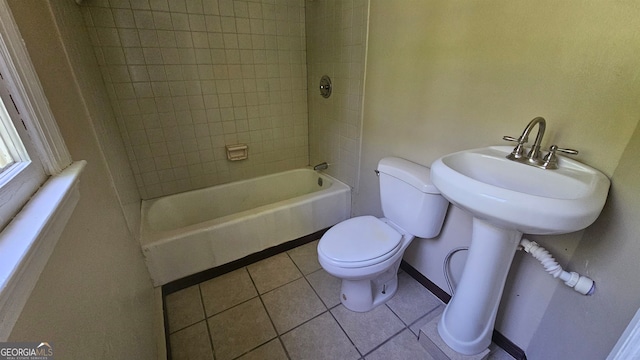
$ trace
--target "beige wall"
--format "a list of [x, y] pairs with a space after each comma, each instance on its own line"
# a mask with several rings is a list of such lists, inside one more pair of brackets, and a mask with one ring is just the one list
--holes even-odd
[[[640, 118], [640, 82], [636, 79], [640, 66], [640, 34], [637, 25], [640, 9], [635, 2], [536, 1], [526, 2], [498, 1], [490, 2], [405, 0], [401, 1], [372, 0], [370, 10], [360, 181], [354, 208], [357, 214], [380, 214], [377, 177], [372, 173], [379, 159], [385, 156], [400, 156], [428, 166], [433, 161], [448, 152], [503, 143], [502, 135], [518, 136], [528, 121], [537, 115], [547, 118], [547, 131], [543, 145], [547, 147], [552, 144], [581, 150], [578, 159], [612, 176]], [[536, 261], [518, 254], [512, 267], [497, 323], [497, 329], [526, 351], [541, 321], [573, 322], [571, 316], [543, 320], [544, 313], [552, 297], [565, 296], [572, 299], [581, 295], [556, 292], [558, 282], [546, 274]], [[454, 247], [468, 244], [470, 232], [470, 216], [452, 206], [443, 233], [436, 239], [414, 241], [404, 258], [440, 286], [446, 288], [441, 269], [444, 256]], [[583, 232], [565, 235], [532, 237], [551, 251], [564, 266], [578, 248], [582, 259], [599, 256], [580, 247]], [[463, 254], [454, 256], [454, 274], [459, 274], [464, 258]], [[640, 205], [631, 198], [618, 200], [637, 210]]]
[[[354, 205], [357, 214], [379, 214], [378, 183], [373, 171], [379, 158], [390, 155], [399, 156], [427, 165], [443, 154], [456, 150], [501, 143], [501, 135], [519, 135], [526, 123], [536, 115], [547, 117], [548, 129], [545, 143], [580, 149], [579, 159], [613, 177], [612, 194], [602, 218], [586, 231], [560, 236], [533, 237], [552, 251], [559, 261], [594, 278], [599, 286], [595, 296], [587, 298], [567, 290], [543, 271], [536, 261], [518, 254], [514, 262], [496, 326], [535, 360], [585, 347], [585, 353], [607, 353], [639, 304], [633, 287], [623, 281], [637, 273], [636, 221], [640, 200], [636, 197], [639, 133], [632, 134], [640, 118], [640, 85], [635, 77], [640, 68], [640, 36], [633, 20], [639, 18], [640, 10], [633, 2], [612, 3], [573, 1], [471, 3], [467, 1], [372, 0], [365, 91], [360, 179]], [[119, 181], [109, 174], [118, 171], [121, 162], [107, 163], [101, 145], [118, 142], [111, 130], [100, 128], [102, 106], [85, 100], [85, 108], [68, 99], [81, 99], [87, 89], [99, 89], [89, 67], [79, 80], [93, 83], [87, 88], [74, 83], [71, 67], [89, 66], [71, 54], [68, 60], [60, 43], [79, 40], [67, 31], [77, 26], [79, 11], [71, 1], [55, 0], [49, 8], [37, 0], [12, 0], [11, 7], [15, 11], [49, 100], [74, 159], [87, 159], [89, 164], [81, 180], [82, 199], [12, 333], [11, 340], [51, 340], [64, 358], [155, 358], [152, 290], [137, 242], [127, 230], [124, 213], [113, 187]], [[438, 239], [417, 239], [406, 254], [406, 260], [445, 289], [440, 267], [445, 254], [453, 247], [468, 243], [470, 216], [452, 206], [442, 234]], [[453, 273], [458, 275], [465, 256], [455, 256]], [[54, 22], [68, 23], [58, 34]]]
[[638, 259], [640, 252], [640, 243], [637, 239], [640, 232], [640, 179], [638, 175], [640, 171], [640, 125], [633, 134], [631, 141], [620, 159], [619, 165], [612, 177], [612, 186], [607, 205], [600, 217], [594, 225], [587, 229], [578, 249], [570, 262], [570, 266], [577, 271], [591, 276], [596, 283], [597, 294], [588, 298], [572, 296], [564, 286], [558, 287], [531, 342], [528, 359], [572, 358], [579, 359], [604, 359], [640, 306], [640, 295], [638, 291], [640, 287], [640, 263]]
[[[17, 0], [9, 2], [61, 131], [73, 158], [87, 160], [88, 164], [80, 180], [80, 201], [35, 287], [10, 336], [10, 341], [48, 341], [53, 344], [57, 357], [67, 359], [122, 359], [126, 358], [157, 359], [156, 333], [160, 324], [155, 322], [157, 311], [153, 288], [137, 241], [128, 229], [125, 214], [115, 190], [115, 182], [104, 157], [113, 152], [101, 150], [99, 137], [109, 144], [119, 143], [109, 130], [101, 129], [95, 123], [105, 119], [89, 117], [103, 110], [94, 101], [83, 99], [83, 96], [101, 96], [95, 93], [83, 94], [84, 86], [80, 87], [74, 81], [74, 70], [81, 74], [91, 72], [90, 68], [80, 69], [76, 66], [88, 66], [86, 61], [69, 61], [62, 43], [77, 38], [66, 30], [76, 29], [81, 20], [80, 11], [73, 1], [55, 0], [50, 3], [39, 0]], [[59, 33], [55, 23], [64, 23], [70, 28]], [[89, 82], [96, 81], [90, 75], [79, 80]], [[100, 83], [92, 83], [88, 88], [101, 89]]]
[[[309, 165], [306, 93], [306, 65], [304, 0], [263, 2], [222, 0], [208, 1], [104, 1], [92, 0], [83, 2], [82, 8], [84, 19], [117, 119], [141, 196], [145, 199]], [[235, 162], [227, 161], [225, 146], [243, 143], [249, 145], [249, 160]]]

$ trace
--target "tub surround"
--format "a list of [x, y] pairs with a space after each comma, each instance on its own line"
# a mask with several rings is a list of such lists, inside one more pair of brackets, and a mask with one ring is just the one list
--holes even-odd
[[[309, 126], [309, 157], [311, 165], [326, 161], [332, 165], [326, 172], [358, 190], [359, 182], [362, 119], [362, 107], [364, 99], [364, 82], [367, 44], [369, 0], [345, 1], [322, 0], [305, 2], [306, 47], [307, 51], [307, 95]], [[332, 93], [330, 98], [323, 98], [319, 90], [320, 82], [323, 75], [328, 75], [332, 82]], [[326, 26], [331, 23], [336, 26]]]
[[[308, 165], [308, 150], [305, 25], [304, 0], [263, 2], [225, 1], [85, 1], [81, 7], [87, 29], [116, 117], [141, 197], [147, 199], [301, 167]], [[247, 143], [253, 155], [244, 162], [229, 163], [226, 159], [225, 144]]]

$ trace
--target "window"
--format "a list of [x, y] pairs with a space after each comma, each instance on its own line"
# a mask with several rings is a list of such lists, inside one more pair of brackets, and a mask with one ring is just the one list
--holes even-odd
[[0, 0], [0, 341], [6, 341], [57, 242], [79, 199], [78, 179], [86, 163], [82, 161], [72, 162], [19, 33], [6, 0]]
[[0, 229], [4, 228], [28, 199], [47, 178], [34, 146], [30, 138], [22, 118], [27, 116], [25, 109], [20, 110], [24, 102], [20, 101], [19, 94], [16, 90], [15, 80], [11, 78], [7, 62], [11, 60], [0, 55], [0, 165], [1, 169], [0, 176]]
[[[4, 172], [12, 165], [16, 163], [16, 160], [21, 160], [25, 151], [22, 142], [20, 140], [3, 103], [0, 101], [0, 174]], [[0, 78], [2, 78], [1, 72], [0, 74]]]

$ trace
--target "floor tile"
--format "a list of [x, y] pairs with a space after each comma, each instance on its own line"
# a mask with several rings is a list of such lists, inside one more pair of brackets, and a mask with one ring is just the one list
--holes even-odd
[[246, 354], [236, 360], [289, 360], [282, 345], [279, 339], [274, 339], [269, 342]]
[[252, 278], [259, 293], [262, 294], [301, 277], [302, 275], [293, 262], [286, 253], [282, 253], [266, 259], [250, 265], [247, 268]]
[[245, 267], [212, 279], [204, 282], [199, 285], [202, 293], [202, 298], [205, 310], [208, 317], [230, 308], [254, 297], [258, 295], [256, 289]]
[[418, 359], [431, 360], [433, 358], [422, 346], [412, 332], [406, 329], [400, 333], [365, 357], [366, 360], [399, 360]]
[[[405, 272], [399, 273], [399, 291], [386, 304], [366, 313], [352, 312], [340, 304], [341, 280], [328, 274], [317, 262], [316, 241], [174, 293], [165, 297], [172, 358], [178, 360], [187, 359], [210, 360], [307, 360], [324, 359], [357, 360], [432, 359], [416, 339], [421, 327], [442, 312], [444, 304]], [[503, 349], [492, 349], [488, 359], [503, 360], [512, 359]]]
[[514, 358], [508, 353], [503, 349], [492, 343], [489, 347], [490, 351], [491, 351], [487, 359], [488, 360], [513, 360]]
[[313, 289], [317, 292], [321, 299], [328, 308], [331, 308], [341, 303], [340, 302], [341, 284], [341, 280], [329, 274], [324, 270], [322, 269], [307, 275], [307, 278]]
[[213, 360], [213, 353], [206, 322], [202, 321], [178, 331], [170, 335], [171, 352], [172, 360]]
[[439, 316], [444, 310], [445, 306], [446, 305], [442, 304], [430, 312], [426, 315], [414, 322], [413, 322], [409, 328], [415, 336], [418, 336], [421, 328], [428, 323], [435, 317]]
[[317, 249], [318, 241], [316, 240], [288, 251], [288, 254], [304, 275], [309, 274], [322, 268], [318, 260]]
[[333, 360], [337, 359], [344, 360], [352, 360], [359, 359], [360, 355], [331, 315], [327, 312], [281, 336], [282, 341], [292, 360]]
[[282, 334], [287, 331], [318, 315], [327, 309], [304, 278], [302, 278], [267, 293], [263, 295], [263, 302], [275, 326], [278, 333]]
[[361, 353], [365, 354], [371, 351], [377, 346], [401, 331], [405, 327], [401, 320], [391, 311], [384, 305], [379, 306], [368, 312], [364, 313], [353, 312], [341, 305], [331, 310], [331, 312], [349, 337]]
[[195, 285], [174, 293], [167, 295], [165, 301], [168, 320], [169, 332], [171, 333], [186, 327], [204, 319], [204, 313], [201, 301], [200, 291], [198, 285]]
[[243, 354], [276, 337], [276, 333], [266, 312], [259, 298], [255, 298], [216, 315], [208, 319], [208, 322], [216, 360], [230, 360]]
[[396, 294], [386, 303], [405, 324], [409, 325], [442, 304], [442, 302], [423, 286], [409, 275], [403, 272], [398, 275], [399, 286]]

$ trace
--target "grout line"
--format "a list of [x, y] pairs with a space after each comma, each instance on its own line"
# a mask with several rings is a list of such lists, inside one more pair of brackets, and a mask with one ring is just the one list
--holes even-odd
[[392, 313], [398, 318], [405, 327], [406, 328], [408, 328], [409, 325], [393, 310], [387, 303], [382, 304], [385, 305], [391, 312]]
[[205, 306], [204, 305], [204, 299], [200, 285], [201, 284], [198, 284], [198, 288], [200, 296], [200, 300], [204, 316], [204, 320], [207, 329], [207, 333], [210, 347], [213, 358], [215, 360], [216, 356], [215, 355], [215, 350], [213, 344], [213, 340], [211, 334], [211, 330], [209, 326], [209, 323]]
[[[277, 338], [288, 359], [292, 359], [291, 358], [283, 342], [272, 318], [268, 311], [261, 294], [260, 293], [251, 274], [252, 273], [248, 270], [248, 266], [245, 266], [255, 290], [261, 303], [262, 307], [264, 311], [267, 315], [269, 319], [276, 336], [274, 339], [270, 339], [266, 342], [257, 346], [256, 348], [252, 349], [247, 352], [248, 353], [269, 342]], [[280, 287], [280, 286], [265, 293], [265, 294], [270, 292]]]
[[[414, 321], [410, 324], [406, 324], [398, 314], [391, 309], [387, 304], [383, 304], [403, 323], [403, 328], [398, 331], [376, 346], [365, 354], [359, 349], [340, 323], [334, 315], [332, 311], [340, 306], [341, 302], [330, 308], [322, 299], [307, 277], [308, 276], [322, 270], [322, 268], [313, 271], [305, 275], [288, 251], [284, 251], [314, 293], [321, 301], [325, 308], [322, 312], [286, 331], [281, 334], [279, 334], [274, 322], [268, 311], [263, 299], [263, 296], [291, 283], [300, 280], [300, 277], [278, 286], [260, 295], [255, 282], [248, 268], [249, 264], [243, 267], [248, 275], [260, 301], [264, 310], [269, 318], [272, 326], [275, 331], [276, 336], [239, 355], [235, 359], [245, 355], [270, 342], [277, 338], [288, 359], [292, 359], [287, 348], [285, 346], [282, 337], [326, 313], [330, 315], [362, 359], [369, 355], [391, 341], [401, 333], [406, 330], [410, 331], [413, 336], [418, 338], [409, 327], [418, 322], [440, 307], [436, 307]], [[204, 304], [204, 298], [199, 282], [198, 284], [201, 306], [204, 313], [204, 320], [206, 323], [209, 340], [209, 344], [215, 359], [215, 353], [209, 325], [208, 319], [247, 302], [255, 299], [255, 297], [248, 299], [228, 308], [208, 316]], [[198, 323], [199, 321], [174, 332], [183, 330]], [[418, 281], [409, 274], [408, 274], [414, 281]]]
[[[327, 310], [302, 323], [286, 332], [287, 333], [297, 328], [326, 313], [329, 313], [339, 327], [352, 345], [356, 350], [360, 356], [360, 359], [364, 357], [361, 351], [357, 347], [340, 323], [335, 317], [331, 310], [336, 308], [341, 305], [340, 303], [330, 308], [322, 299], [316, 290], [308, 280], [306, 275], [302, 272], [293, 258], [292, 259], [290, 255], [287, 251], [287, 254], [291, 260], [303, 275], [303, 277], [314, 293], [318, 297]], [[314, 271], [309, 274], [311, 274], [321, 270], [322, 268]]]
[[[180, 328], [173, 330], [174, 329], [169, 329], [168, 318], [168, 309], [164, 309], [166, 305], [166, 304], [165, 300], [163, 295], [163, 309], [166, 316], [167, 316], [165, 329], [168, 335], [171, 335], [183, 330], [198, 323], [202, 321], [202, 320], [199, 320], [194, 322], [190, 324], [188, 324]], [[207, 319], [207, 316], [206, 311], [204, 308], [204, 304], [202, 295], [199, 284], [191, 285], [193, 286], [197, 286], [198, 288], [198, 292], [200, 300], [200, 303], [203, 314], [203, 320], [208, 320]]]
[[381, 343], [376, 346], [367, 353], [361, 357], [363, 357], [363, 358], [371, 354], [384, 345], [388, 343], [401, 333], [406, 330], [411, 330], [406, 327], [405, 327], [400, 330]]
[[[360, 358], [364, 358], [364, 356], [361, 351], [355, 344], [354, 342], [340, 323], [335, 316], [331, 311], [328, 311], [329, 313], [340, 328], [343, 332], [354, 348], [360, 356]], [[341, 305], [342, 304], [335, 306], [334, 309]]]
[[330, 311], [328, 310], [326, 310], [322, 312], [301, 323], [279, 335], [278, 336], [280, 337], [289, 333], [304, 325], [317, 318]]

